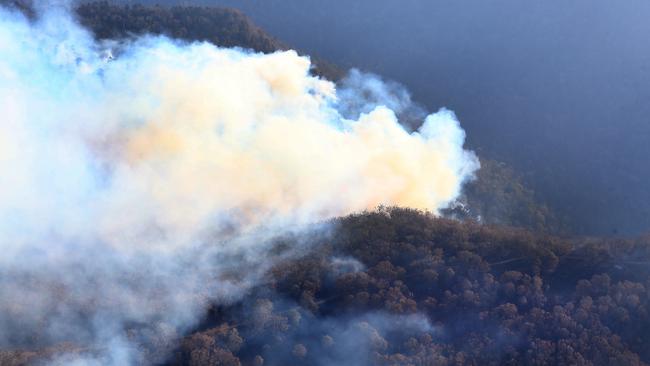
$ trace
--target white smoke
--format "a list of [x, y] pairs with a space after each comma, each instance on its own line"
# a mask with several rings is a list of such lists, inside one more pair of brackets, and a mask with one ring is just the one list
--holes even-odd
[[427, 114], [423, 107], [414, 102], [409, 91], [402, 85], [393, 81], [389, 81], [383, 80], [380, 76], [369, 73], [364, 73], [356, 69], [352, 69], [348, 74], [340, 83], [340, 88], [337, 94], [339, 101], [337, 105], [337, 109], [345, 118], [358, 119], [360, 114], [372, 112], [378, 105], [382, 105], [393, 111], [400, 118], [400, 124], [412, 129], [417, 129]]
[[[268, 250], [275, 235], [335, 216], [384, 205], [401, 205], [438, 212], [457, 197], [463, 184], [479, 166], [474, 154], [463, 149], [464, 133], [452, 112], [446, 110], [427, 116], [417, 132], [407, 133], [390, 109], [378, 102], [355, 119], [346, 119], [336, 106], [356, 104], [352, 90], [337, 93], [334, 83], [309, 75], [310, 61], [292, 51], [263, 55], [237, 49], [221, 49], [207, 43], [184, 44], [161, 37], [145, 37], [120, 46], [116, 56], [62, 13], [48, 12], [33, 24], [18, 15], [0, 10], [0, 237], [0, 347], [78, 341], [97, 350], [76, 362], [120, 365], [142, 363], [137, 338], [124, 332], [137, 323], [181, 334], [199, 320], [207, 303], [236, 300], [274, 260]], [[374, 91], [383, 85], [370, 79]], [[354, 83], [364, 82], [361, 73]]]

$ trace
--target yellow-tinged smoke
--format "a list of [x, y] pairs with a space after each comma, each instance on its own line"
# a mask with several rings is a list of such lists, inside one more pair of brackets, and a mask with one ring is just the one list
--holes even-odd
[[[309, 61], [292, 51], [266, 55], [253, 55], [231, 50], [219, 50], [207, 44], [181, 48], [146, 49], [132, 59], [128, 70], [107, 65], [104, 75], [109, 84], [120, 80], [116, 107], [120, 116], [107, 116], [107, 139], [112, 155], [106, 159], [114, 169], [104, 231], [111, 238], [141, 229], [153, 222], [170, 234], [190, 233], [207, 224], [211, 218], [237, 211], [245, 224], [256, 224], [268, 220], [286, 219], [296, 222], [311, 221], [385, 205], [398, 205], [436, 211], [456, 198], [463, 182], [476, 167], [476, 158], [462, 149], [463, 133], [453, 115], [445, 110], [428, 117], [418, 132], [408, 133], [399, 123], [393, 112], [380, 106], [356, 120], [343, 120], [334, 107], [336, 95], [334, 84], [309, 75]], [[124, 114], [140, 123], [125, 125]], [[133, 210], [132, 205], [144, 205], [154, 210]], [[131, 91], [128, 99], [119, 100], [123, 90]]]
[[[42, 44], [20, 48], [13, 61], [23, 61], [21, 57], [43, 58], [36, 66], [42, 74], [55, 73], [55, 77], [46, 80], [29, 77], [2, 78], [2, 93], [16, 95], [12, 87], [25, 91], [17, 119], [3, 124], [3, 134], [12, 134], [16, 124], [29, 135], [19, 144], [47, 150], [63, 140], [84, 151], [84, 158], [69, 162], [67, 150], [43, 152], [38, 161], [28, 161], [23, 164], [47, 165], [52, 174], [94, 176], [87, 166], [102, 165], [103, 174], [97, 187], [69, 182], [68, 191], [86, 190], [92, 203], [82, 205], [92, 211], [100, 239], [119, 245], [141, 239], [148, 244], [183, 245], [226, 218], [237, 217], [236, 226], [248, 227], [270, 222], [303, 223], [385, 205], [407, 206], [436, 212], [458, 196], [463, 183], [478, 166], [476, 157], [463, 149], [464, 134], [452, 112], [444, 110], [427, 117], [419, 131], [407, 133], [392, 111], [380, 105], [355, 120], [344, 119], [338, 111], [335, 84], [310, 75], [310, 60], [291, 51], [265, 55], [218, 48], [208, 44], [178, 45], [165, 39], [146, 39], [134, 44], [114, 60], [102, 61], [91, 49], [67, 38], [51, 50], [56, 54], [44, 56]], [[64, 191], [63, 204], [74, 209], [75, 202], [67, 202], [65, 195], [77, 196]], [[15, 69], [10, 56], [1, 69]], [[20, 162], [2, 165], [5, 170]]]
[[[106, 50], [64, 15], [50, 12], [34, 23], [0, 10], [0, 263], [0, 347], [41, 332], [54, 341], [76, 339], [111, 346], [96, 364], [137, 364], [139, 360], [122, 331], [129, 324], [166, 323], [182, 331], [198, 320], [206, 301], [230, 301], [254, 283], [275, 261], [269, 237], [305, 224], [382, 205], [410, 206], [435, 212], [456, 198], [463, 184], [479, 166], [474, 154], [463, 149], [464, 133], [453, 113], [444, 109], [425, 118], [417, 132], [406, 132], [389, 106], [399, 113], [408, 98], [391, 97], [391, 87], [357, 72], [340, 91], [333, 83], [310, 75], [310, 60], [291, 51], [265, 55], [234, 49], [221, 49], [209, 44], [180, 44], [165, 38], [145, 38], [117, 45], [115, 58], [105, 58]], [[373, 100], [362, 100], [367, 92]], [[364, 113], [353, 112], [357, 105]]]

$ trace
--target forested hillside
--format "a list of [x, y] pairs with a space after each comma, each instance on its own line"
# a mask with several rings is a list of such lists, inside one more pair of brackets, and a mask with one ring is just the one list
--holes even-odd
[[[567, 231], [560, 218], [543, 205], [515, 171], [501, 163], [485, 159], [475, 181], [468, 183], [458, 204], [445, 211], [445, 218], [413, 209], [385, 207], [332, 220], [298, 232], [282, 235], [273, 242], [271, 254], [280, 259], [255, 285], [227, 301], [210, 303], [203, 310], [207, 315], [191, 329], [177, 329], [162, 321], [148, 324], [134, 321], [118, 331], [141, 356], [137, 365], [321, 365], [325, 366], [402, 365], [649, 365], [650, 321], [650, 238], [624, 239], [575, 238], [555, 235]], [[255, 26], [240, 12], [220, 8], [117, 6], [104, 2], [82, 4], [77, 10], [78, 19], [100, 39], [122, 39], [143, 34], [163, 34], [186, 41], [208, 41], [223, 47], [241, 47], [269, 53], [287, 47]], [[12, 335], [15, 348], [0, 350], [0, 365], [38, 365], [52, 361], [62, 364], [61, 354], [95, 357], [106, 350], [78, 341], [49, 343], [43, 328], [21, 328]], [[341, 77], [339, 70], [318, 62], [316, 72], [335, 81]], [[76, 316], [87, 321], [93, 311], [83, 308]], [[246, 277], [235, 269], [225, 277]], [[61, 299], [81, 294], [60, 292]], [[19, 3], [22, 10], [32, 14], [28, 5]], [[15, 280], [29, 282], [30, 277]]]
[[263, 358], [272, 364], [325, 365], [452, 365], [456, 364], [485, 365], [509, 364], [638, 365], [650, 361], [650, 354], [645, 346], [649, 340], [646, 330], [650, 324], [647, 286], [650, 279], [644, 267], [650, 255], [648, 240], [575, 242], [513, 229], [483, 226], [440, 219], [409, 209], [385, 209], [377, 212], [351, 216], [338, 220], [339, 230], [331, 241], [325, 238], [313, 253], [280, 266], [270, 276], [268, 286], [257, 290], [243, 303], [233, 308], [215, 309], [209, 321], [221, 325], [204, 329], [186, 338], [177, 353], [176, 363], [197, 365], [231, 359], [230, 363], [259, 364]]
[[252, 49], [258, 52], [269, 53], [286, 47], [254, 25], [244, 14], [234, 9], [199, 7], [175, 7], [167, 8], [136, 5], [130, 6], [118, 6], [112, 5], [107, 2], [81, 4], [77, 9], [77, 13], [82, 24], [93, 31], [98, 39], [120, 39], [143, 34], [163, 34], [173, 38], [192, 41], [207, 41], [225, 47], [243, 47]]
[[[316, 234], [309, 242], [310, 251], [276, 266], [267, 276], [265, 285], [256, 287], [242, 300], [230, 305], [212, 307], [204, 322], [192, 334], [171, 336], [176, 331], [161, 324], [143, 328], [139, 324], [126, 331], [135, 341], [150, 331], [159, 332], [160, 343], [142, 343], [149, 364], [162, 355], [173, 354], [170, 364], [179, 365], [531, 365], [563, 364], [580, 365], [643, 365], [650, 361], [647, 329], [650, 325], [649, 276], [646, 268], [650, 255], [650, 242], [646, 239], [623, 241], [591, 240], [565, 240], [521, 230], [441, 219], [410, 209], [388, 208], [334, 220], [336, 228], [332, 234]], [[2, 365], [12, 365], [56, 354], [56, 348], [35, 352], [17, 351], [1, 353]], [[288, 237], [277, 242], [277, 250], [302, 243]], [[94, 352], [79, 345], [60, 345], [60, 349], [74, 350], [81, 354]]]
[[464, 196], [461, 201], [469, 212], [471, 218], [487, 224], [512, 226], [521, 227], [540, 232], [563, 233], [570, 233], [571, 229], [567, 224], [565, 218], [559, 216], [543, 202], [531, 188], [526, 185], [522, 177], [505, 163], [483, 158], [481, 162], [481, 168], [478, 172], [475, 180], [465, 185]]
[[[92, 30], [98, 39], [121, 39], [133, 36], [147, 34], [163, 34], [173, 38], [190, 41], [207, 41], [222, 47], [241, 47], [259, 52], [268, 53], [289, 48], [256, 26], [241, 12], [235, 9], [214, 7], [181, 6], [167, 7], [132, 5], [113, 5], [107, 2], [81, 3], [77, 8], [77, 13], [82, 24]], [[321, 60], [314, 59], [315, 72], [330, 79], [338, 79], [342, 74], [339, 69]]]

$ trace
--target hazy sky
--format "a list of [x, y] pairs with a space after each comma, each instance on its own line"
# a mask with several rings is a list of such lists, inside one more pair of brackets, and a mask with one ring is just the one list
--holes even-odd
[[513, 165], [532, 182], [535, 189], [565, 214], [576, 218], [576, 224], [585, 232], [605, 234], [636, 233], [650, 229], [650, 165], [647, 160], [650, 141], [649, 106], [650, 81], [650, 2], [638, 0], [619, 2], [597, 0], [563, 1], [375, 0], [203, 0], [203, 4], [230, 5], [243, 10], [271, 34], [290, 44], [344, 66], [356, 66], [403, 82], [413, 91], [415, 99], [432, 109], [445, 106], [455, 110], [468, 133], [469, 144], [482, 155], [497, 158]]

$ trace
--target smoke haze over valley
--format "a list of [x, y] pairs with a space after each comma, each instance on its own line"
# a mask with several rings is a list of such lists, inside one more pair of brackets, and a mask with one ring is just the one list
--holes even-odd
[[[650, 4], [637, 0], [614, 4], [603, 0], [525, 2], [510, 0], [490, 2], [467, 0], [456, 1], [386, 0], [327, 1], [307, 0], [197, 0], [190, 3], [231, 6], [241, 9], [269, 32], [292, 45], [346, 67], [355, 67], [378, 73], [407, 85], [417, 101], [435, 111], [442, 106], [455, 110], [468, 132], [468, 144], [482, 156], [506, 162], [519, 171], [540, 197], [567, 219], [575, 231], [583, 234], [632, 235], [650, 230], [650, 166], [647, 161], [650, 132], [648, 100], [650, 93], [650, 44], [648, 39]], [[172, 1], [157, 0], [148, 3], [176, 3]]]

